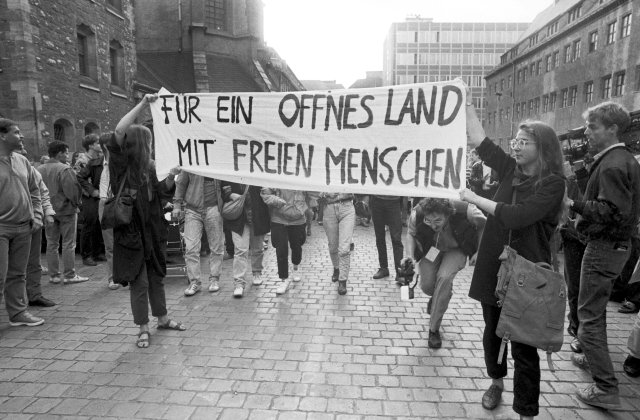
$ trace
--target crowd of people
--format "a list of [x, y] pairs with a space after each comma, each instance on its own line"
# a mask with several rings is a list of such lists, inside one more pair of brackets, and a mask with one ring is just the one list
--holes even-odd
[[[270, 235], [277, 262], [276, 295], [285, 295], [291, 283], [303, 280], [303, 250], [314, 217], [325, 230], [332, 270], [326, 277], [336, 284], [337, 295], [347, 295], [355, 225], [374, 226], [378, 264], [373, 280], [395, 275], [396, 284], [406, 285], [408, 280], [401, 267], [415, 266], [420, 279], [420, 288], [429, 298], [428, 348], [441, 348], [440, 326], [452, 296], [456, 274], [468, 264], [475, 266], [468, 296], [480, 302], [484, 324], [483, 344], [487, 373], [493, 381], [482, 397], [482, 406], [491, 411], [500, 404], [507, 370], [507, 353], [498, 361], [502, 339], [495, 334], [501, 312], [495, 294], [501, 252], [507, 244], [529, 261], [550, 263], [560, 245], [563, 249], [569, 308], [567, 332], [575, 338], [571, 345], [574, 365], [591, 372], [594, 383], [576, 395], [587, 404], [611, 410], [619, 405], [618, 384], [607, 346], [606, 304], [616, 294], [625, 298], [620, 312], [633, 313], [640, 307], [637, 259], [640, 254], [640, 166], [619, 138], [629, 124], [629, 113], [618, 104], [607, 102], [585, 111], [586, 135], [594, 158], [590, 165], [571, 168], [563, 158], [558, 138], [552, 128], [539, 120], [522, 122], [508, 153], [487, 138], [470, 98], [466, 106], [468, 145], [471, 150], [467, 189], [463, 189], [458, 200], [435, 198], [413, 199], [407, 213], [407, 198], [383, 195], [362, 196], [351, 194], [301, 191], [232, 183], [172, 168], [167, 178], [159, 180], [154, 167], [151, 130], [135, 123], [141, 111], [158, 96], [149, 94], [120, 120], [112, 133], [86, 135], [83, 144], [86, 154], [70, 166], [68, 144], [55, 140], [48, 145], [48, 157], [37, 168], [26, 159], [18, 124], [0, 118], [0, 281], [11, 326], [38, 326], [45, 320], [29, 313], [28, 306], [54, 306], [41, 292], [40, 240], [45, 226], [47, 271], [51, 284], [73, 284], [88, 281], [75, 271], [75, 250], [79, 212], [82, 216], [81, 255], [84, 265], [107, 261], [106, 287], [113, 289], [128, 285], [134, 323], [139, 327], [136, 345], [141, 348], [150, 346], [149, 311], [157, 320], [157, 328], [185, 331], [186, 325], [168, 316], [163, 280], [167, 270], [167, 211], [173, 220], [183, 221], [184, 256], [189, 284], [183, 295], [192, 297], [202, 290], [202, 240], [205, 236], [209, 251], [208, 292], [218, 293], [225, 250], [233, 244], [233, 296], [242, 299], [250, 272], [253, 286], [263, 285], [265, 235]], [[533, 346], [512, 341], [514, 409], [523, 419], [539, 415], [540, 373], [538, 350]], [[127, 196], [133, 209], [131, 222], [108, 229], [100, 224], [114, 197]], [[622, 368], [629, 376], [640, 376], [640, 314], [629, 339], [629, 355]], [[387, 230], [394, 254], [391, 267], [387, 253]], [[228, 210], [234, 203], [240, 210], [232, 218]], [[408, 227], [403, 244], [403, 223]]]

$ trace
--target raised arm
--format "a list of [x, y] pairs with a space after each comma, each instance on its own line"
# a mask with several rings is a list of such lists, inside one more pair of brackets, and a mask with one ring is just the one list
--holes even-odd
[[137, 117], [142, 110], [148, 103], [152, 103], [158, 98], [157, 94], [146, 94], [141, 101], [130, 110], [118, 123], [115, 129], [115, 139], [119, 146], [122, 146], [127, 128], [133, 124], [134, 124]]
[[467, 135], [467, 143], [472, 148], [478, 147], [487, 136], [477, 115], [475, 107], [472, 101], [470, 90], [467, 85], [466, 90], [466, 113]]

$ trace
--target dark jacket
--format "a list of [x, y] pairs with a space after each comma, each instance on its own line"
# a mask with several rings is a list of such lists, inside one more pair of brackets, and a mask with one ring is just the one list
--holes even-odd
[[[224, 224], [225, 228], [242, 235], [244, 228], [248, 223], [248, 213], [250, 213], [254, 236], [264, 235], [270, 231], [270, 219], [269, 208], [264, 202], [261, 196], [261, 187], [254, 186], [250, 186], [245, 199], [245, 208], [240, 218], [233, 220], [224, 220]], [[245, 190], [246, 186], [242, 184], [233, 183], [225, 181], [221, 181], [221, 188], [227, 186], [231, 186], [231, 193], [243, 194]], [[223, 195], [223, 201], [226, 202], [230, 201], [230, 197]]]
[[[468, 220], [466, 213], [460, 214], [457, 213], [450, 216], [449, 221], [454, 238], [460, 249], [465, 255], [470, 256], [474, 255], [477, 250], [478, 240], [478, 234], [475, 226]], [[425, 256], [431, 246], [434, 246], [434, 239], [435, 233], [432, 228], [423, 223], [417, 223], [415, 236], [416, 244], [414, 251], [414, 260], [418, 261]]]
[[90, 160], [77, 174], [77, 179], [82, 188], [83, 192], [86, 196], [91, 197], [94, 190], [99, 190], [100, 179], [103, 169], [104, 157], [99, 157]]
[[[145, 263], [148, 270], [153, 270], [160, 276], [166, 276], [166, 248], [168, 233], [168, 223], [164, 217], [162, 200], [170, 200], [173, 196], [175, 188], [168, 189], [164, 182], [158, 181], [155, 168], [151, 167], [149, 171], [149, 180], [141, 185], [131, 185], [127, 180], [123, 188], [135, 194], [133, 213], [133, 220], [131, 224], [114, 230], [113, 261], [113, 273], [114, 281], [125, 285], [135, 280]], [[109, 165], [110, 185], [112, 191], [118, 191], [120, 184], [125, 176], [127, 167], [127, 156], [125, 150], [118, 145], [114, 134], [107, 146], [110, 153]]]
[[472, 279], [469, 296], [485, 304], [496, 306], [497, 300], [494, 294], [497, 281], [497, 275], [500, 265], [499, 256], [508, 242], [509, 230], [512, 230], [511, 246], [523, 257], [533, 262], [542, 262], [551, 263], [550, 240], [557, 225], [565, 188], [564, 180], [561, 176], [553, 174], [546, 177], [537, 185], [530, 183], [528, 188], [518, 187], [515, 204], [511, 204], [514, 188], [513, 184], [516, 166], [516, 161], [490, 140], [486, 138], [476, 150], [484, 163], [496, 171], [499, 183], [494, 199], [497, 203], [495, 216], [489, 215], [481, 240], [477, 260]]
[[479, 194], [482, 192], [482, 188], [484, 183], [483, 170], [482, 161], [478, 161], [473, 164], [471, 168], [471, 174], [470, 172], [469, 182], [470, 188], [474, 193]]
[[626, 240], [630, 239], [636, 228], [640, 211], [640, 165], [631, 154], [623, 146], [617, 146], [605, 152], [590, 168], [590, 174], [584, 195], [583, 201], [575, 201], [572, 207], [578, 214], [576, 225], [578, 232], [584, 235], [589, 239], [602, 239], [611, 241]]

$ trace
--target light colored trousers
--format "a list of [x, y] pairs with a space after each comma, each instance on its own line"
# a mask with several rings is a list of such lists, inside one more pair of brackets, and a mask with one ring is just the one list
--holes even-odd
[[323, 225], [328, 241], [329, 252], [333, 267], [339, 269], [339, 280], [344, 281], [348, 280], [350, 265], [351, 244], [355, 225], [355, 211], [353, 202], [349, 200], [325, 205], [323, 216]]
[[60, 277], [60, 272], [58, 250], [61, 237], [62, 239], [62, 259], [64, 270], [64, 276], [67, 278], [72, 278], [76, 275], [75, 268], [75, 254], [77, 227], [77, 214], [72, 215], [54, 216], [54, 223], [45, 227], [45, 234], [47, 241], [46, 258], [50, 277]]
[[439, 330], [444, 314], [447, 309], [452, 296], [452, 292], [453, 280], [458, 272], [466, 266], [466, 256], [460, 249], [456, 248], [445, 252], [440, 252], [433, 262], [427, 260], [426, 257], [421, 259], [418, 264], [418, 268], [420, 277], [420, 287], [425, 294], [432, 296], [431, 303], [430, 326], [430, 331], [434, 332]]
[[[107, 262], [107, 282], [110, 283], [113, 281], [113, 243], [114, 239], [113, 234], [113, 229], [101, 229], [105, 250], [105, 255]], [[100, 222], [101, 222], [104, 210], [106, 199], [100, 199], [98, 208], [99, 218]]]
[[223, 260], [224, 248], [223, 220], [217, 206], [209, 207], [200, 212], [189, 209], [186, 210], [185, 215], [184, 240], [185, 240], [185, 260], [187, 268], [187, 275], [190, 282], [201, 283], [201, 273], [200, 258], [202, 230], [205, 229], [211, 253], [209, 257], [209, 265], [210, 269], [209, 280], [219, 280]]
[[632, 356], [636, 358], [640, 359], [640, 311], [636, 318], [635, 323], [631, 331], [628, 341], [628, 348]]
[[245, 287], [246, 283], [245, 277], [249, 267], [249, 260], [250, 258], [252, 274], [262, 274], [264, 250], [263, 243], [265, 235], [254, 235], [253, 227], [245, 224], [242, 236], [233, 230], [232, 237], [235, 248], [233, 267], [233, 275], [235, 285]]

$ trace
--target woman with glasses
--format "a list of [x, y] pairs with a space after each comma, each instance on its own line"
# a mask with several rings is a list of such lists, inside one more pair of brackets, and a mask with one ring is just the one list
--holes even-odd
[[[479, 157], [497, 173], [499, 184], [493, 199], [482, 198], [468, 189], [460, 193], [461, 199], [475, 205], [488, 214], [472, 279], [469, 296], [481, 302], [485, 325], [483, 345], [488, 374], [492, 379], [492, 384], [482, 397], [482, 406], [490, 410], [496, 408], [500, 401], [504, 387], [503, 380], [507, 373], [506, 351], [501, 363], [497, 363], [501, 340], [495, 333], [501, 311], [494, 293], [500, 264], [499, 256], [507, 243], [523, 257], [533, 262], [551, 262], [550, 241], [560, 218], [565, 190], [563, 175], [563, 157], [558, 139], [553, 129], [546, 124], [538, 121], [526, 121], [520, 124], [516, 137], [509, 143], [513, 153], [509, 155], [487, 138], [468, 95], [467, 97], [466, 115], [467, 119], [468, 145], [477, 150]], [[512, 341], [511, 351], [514, 362], [513, 390], [514, 394], [513, 410], [526, 420], [539, 414], [540, 377], [539, 357], [537, 348]]]

